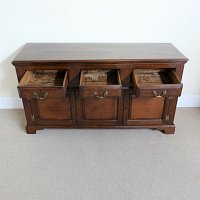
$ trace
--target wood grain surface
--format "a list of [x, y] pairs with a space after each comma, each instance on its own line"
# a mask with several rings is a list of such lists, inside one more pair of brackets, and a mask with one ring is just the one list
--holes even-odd
[[161, 61], [187, 61], [188, 59], [176, 48], [172, 44], [168, 43], [65, 43], [27, 43], [16, 57], [13, 62], [14, 64], [18, 61], [37, 61], [35, 62], [44, 61], [55, 61], [59, 62], [68, 61], [80, 61], [84, 62], [89, 61], [117, 61]]

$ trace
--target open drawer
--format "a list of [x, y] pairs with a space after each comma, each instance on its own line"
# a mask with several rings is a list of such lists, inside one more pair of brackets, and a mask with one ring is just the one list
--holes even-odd
[[96, 97], [102, 99], [106, 97], [110, 97], [114, 96], [116, 97], [121, 96], [121, 88], [122, 88], [119, 71], [117, 70], [83, 70], [81, 71], [80, 82], [80, 93], [81, 97]]
[[153, 96], [157, 97], [174, 96], [180, 96], [181, 94], [182, 88], [182, 84], [173, 69], [134, 69], [132, 75], [132, 80], [138, 96]]
[[53, 97], [57, 98], [60, 97], [64, 97], [66, 93], [68, 83], [67, 76], [67, 71], [65, 70], [35, 70], [31, 71], [26, 71], [19, 84], [18, 87], [19, 94], [21, 98], [29, 98], [44, 99], [48, 97]]

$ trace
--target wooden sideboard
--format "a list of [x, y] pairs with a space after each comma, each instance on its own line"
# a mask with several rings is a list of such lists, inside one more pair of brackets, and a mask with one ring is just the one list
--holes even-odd
[[18, 54], [12, 63], [15, 67], [19, 83], [18, 86], [19, 95], [22, 99], [24, 107], [27, 122], [26, 129], [27, 133], [36, 133], [36, 130], [47, 128], [146, 128], [157, 129], [167, 134], [173, 134], [175, 130], [174, 119], [178, 97], [181, 95], [182, 87], [181, 82], [184, 66], [188, 59], [175, 48], [172, 44], [164, 43], [150, 43], [144, 44], [134, 43], [130, 44], [98, 43], [79, 43], [27, 43]]

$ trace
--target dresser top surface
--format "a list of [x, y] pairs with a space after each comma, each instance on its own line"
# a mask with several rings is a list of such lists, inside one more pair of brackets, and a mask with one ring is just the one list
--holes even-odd
[[120, 61], [149, 62], [147, 61], [154, 62], [181, 61], [186, 62], [188, 59], [175, 47], [169, 43], [26, 43], [22, 48], [13, 61], [14, 64], [18, 62], [60, 62], [69, 61], [73, 62], [84, 61]]

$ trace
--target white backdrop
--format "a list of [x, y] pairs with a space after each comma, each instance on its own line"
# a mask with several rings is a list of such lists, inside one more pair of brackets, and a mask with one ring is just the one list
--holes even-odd
[[200, 106], [200, 0], [55, 0], [0, 0], [0, 107], [17, 107], [18, 96], [16, 87], [17, 81], [14, 68], [10, 63], [22, 46], [28, 42], [167, 42], [172, 43], [190, 59], [185, 68], [183, 79], [184, 86], [183, 95], [180, 101], [180, 106]]

